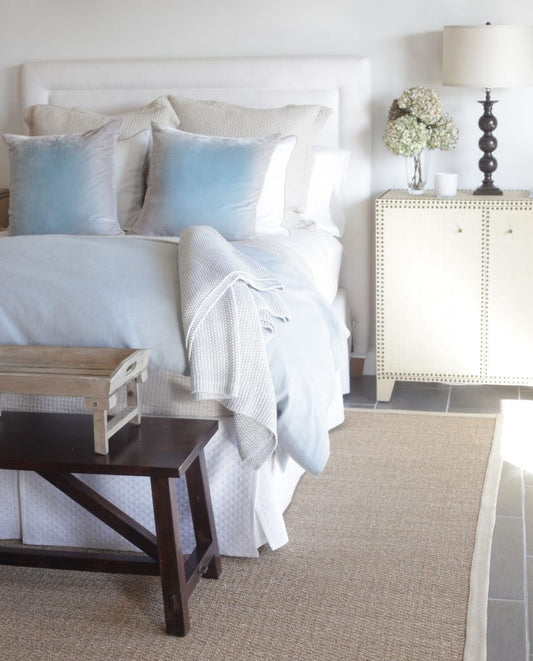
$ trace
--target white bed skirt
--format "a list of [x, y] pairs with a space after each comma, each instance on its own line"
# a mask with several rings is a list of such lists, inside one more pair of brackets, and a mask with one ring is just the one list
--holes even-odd
[[[303, 470], [292, 461], [282, 473], [277, 461], [273, 459], [256, 471], [242, 463], [234, 442], [233, 420], [230, 416], [220, 420], [220, 429], [206, 447], [206, 459], [216, 527], [221, 553], [227, 555], [255, 557], [259, 547], [267, 542], [274, 549], [288, 542], [283, 518], [283, 512], [290, 499]], [[136, 549], [130, 543], [67, 497], [35, 473], [22, 471], [19, 475], [20, 508], [20, 537], [24, 543], [121, 550]], [[149, 479], [144, 477], [89, 475], [79, 475], [80, 478], [148, 529], [155, 532]], [[185, 552], [192, 550], [195, 545], [184, 479], [176, 481], [182, 529], [182, 541]]]
[[[274, 550], [288, 542], [283, 513], [290, 502], [303, 469], [291, 460], [282, 468], [274, 455], [256, 471], [243, 463], [237, 449], [233, 419], [217, 403], [193, 403], [188, 390], [188, 378], [174, 375], [152, 373], [144, 386], [143, 397], [143, 414], [189, 417], [216, 417], [219, 421], [219, 430], [207, 445], [205, 452], [216, 527], [221, 554], [256, 558], [260, 547], [266, 543]], [[27, 544], [122, 550], [136, 548], [35, 473], [0, 470], [0, 495], [3, 505], [0, 520], [0, 539], [20, 539]], [[79, 477], [152, 532], [154, 528], [150, 483], [148, 478], [123, 476], [83, 475]], [[3, 395], [0, 400], [3, 410], [49, 411], [87, 413], [83, 399]], [[184, 551], [190, 551], [195, 546], [184, 480], [176, 480]], [[339, 424], [344, 417], [339, 376], [339, 395], [334, 397], [330, 415], [330, 428]]]

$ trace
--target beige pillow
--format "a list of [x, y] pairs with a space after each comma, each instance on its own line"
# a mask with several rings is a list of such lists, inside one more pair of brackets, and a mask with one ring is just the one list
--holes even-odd
[[305, 206], [307, 191], [310, 179], [313, 161], [312, 147], [320, 131], [331, 113], [331, 109], [316, 105], [288, 105], [283, 107], [267, 109], [251, 108], [215, 101], [194, 100], [182, 97], [169, 96], [171, 103], [178, 116], [181, 130], [186, 132], [214, 136], [247, 138], [252, 137], [262, 137], [278, 133], [283, 137], [294, 134], [297, 138], [297, 142], [289, 161], [287, 172], [286, 205], [288, 209], [301, 212]]
[[31, 106], [25, 110], [25, 121], [29, 128], [31, 136], [81, 133], [100, 127], [115, 119], [123, 119], [119, 140], [124, 140], [146, 129], [151, 129], [151, 122], [153, 121], [176, 128], [179, 126], [179, 121], [174, 110], [167, 97], [162, 96], [156, 99], [146, 106], [135, 110], [114, 115], [108, 115], [76, 108], [68, 108], [46, 104]]

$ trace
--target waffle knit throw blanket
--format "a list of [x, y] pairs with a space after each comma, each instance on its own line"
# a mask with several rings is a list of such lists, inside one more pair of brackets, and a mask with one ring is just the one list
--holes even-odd
[[240, 454], [243, 460], [254, 468], [260, 467], [277, 446], [277, 420], [276, 397], [264, 344], [275, 330], [273, 318], [288, 321], [288, 313], [281, 294], [283, 285], [259, 264], [240, 252], [229, 243], [213, 228], [206, 226], [189, 227], [181, 233], [179, 247], [179, 272], [182, 318], [186, 349], [190, 367], [191, 391], [194, 399], [215, 399], [233, 413]]

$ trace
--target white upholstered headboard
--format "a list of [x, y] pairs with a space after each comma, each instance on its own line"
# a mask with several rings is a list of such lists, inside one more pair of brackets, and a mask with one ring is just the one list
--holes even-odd
[[214, 99], [256, 107], [274, 107], [292, 103], [317, 103], [331, 107], [333, 112], [321, 136], [321, 144], [343, 147], [351, 152], [351, 162], [344, 193], [347, 221], [343, 238], [344, 258], [340, 283], [347, 292], [352, 317], [355, 321], [354, 355], [365, 355], [369, 345], [371, 278], [370, 137], [370, 65], [366, 59], [349, 56], [328, 56], [306, 57], [189, 58], [152, 60], [112, 60], [49, 62], [30, 63], [22, 66], [21, 108], [36, 104], [51, 104], [111, 112], [126, 110], [145, 104], [162, 94], [178, 94], [195, 98]]

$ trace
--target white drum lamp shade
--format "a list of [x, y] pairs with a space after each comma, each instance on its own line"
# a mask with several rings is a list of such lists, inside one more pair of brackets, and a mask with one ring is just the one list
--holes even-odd
[[480, 26], [445, 26], [443, 30], [442, 81], [444, 85], [476, 87], [485, 90], [485, 99], [480, 102], [485, 110], [477, 125], [484, 132], [478, 143], [483, 155], [479, 161], [479, 167], [484, 176], [481, 186], [474, 191], [474, 195], [501, 195], [502, 191], [493, 184], [492, 175], [497, 168], [497, 162], [493, 154], [498, 144], [493, 132], [497, 126], [497, 121], [492, 111], [493, 106], [496, 101], [492, 100], [490, 92], [492, 88], [508, 88], [533, 84], [533, 27], [516, 25], [492, 25], [488, 23]]
[[482, 25], [480, 26], [445, 26], [443, 33], [443, 62], [442, 81], [444, 85], [465, 86], [483, 88], [506, 88], [533, 84], [533, 26], [501, 25]]

